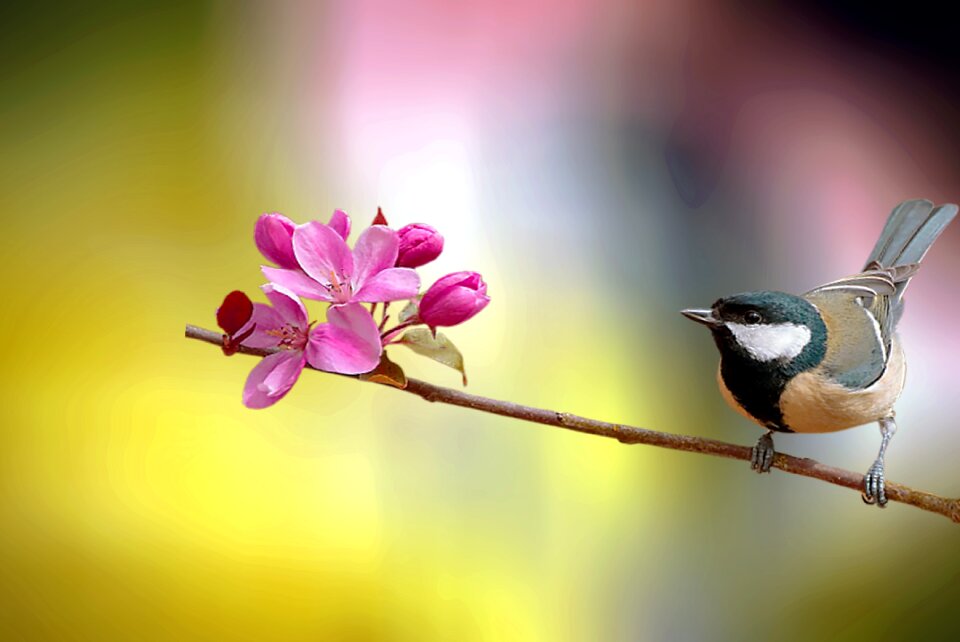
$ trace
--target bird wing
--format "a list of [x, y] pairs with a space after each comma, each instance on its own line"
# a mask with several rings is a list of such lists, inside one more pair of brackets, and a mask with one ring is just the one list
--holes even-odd
[[[865, 389], [880, 378], [885, 371], [890, 345], [882, 333], [876, 310], [862, 305], [866, 297], [871, 297], [874, 306], [881, 302], [889, 301], [889, 296], [877, 293], [875, 289], [867, 285], [853, 285], [842, 287], [828, 284], [825, 288], [813, 291], [803, 296], [816, 306], [827, 328], [827, 349], [823, 360], [818, 368], [831, 380], [851, 389]], [[869, 295], [866, 290], [873, 291]]]
[[902, 296], [910, 280], [917, 272], [920, 262], [932, 244], [959, 212], [956, 204], [946, 204], [935, 207], [930, 201], [918, 199], [903, 202], [893, 210], [862, 272], [820, 286], [803, 295], [820, 310], [828, 329], [828, 347], [823, 367], [833, 379], [851, 388], [864, 388], [876, 381], [883, 373], [891, 350], [894, 330], [903, 310]]
[[842, 291], [865, 297], [892, 296], [896, 291], [896, 285], [900, 282], [908, 279], [913, 276], [919, 266], [915, 264], [884, 268], [874, 265], [869, 266], [865, 271], [836, 280], [819, 286], [807, 293], [830, 291]]
[[893, 305], [902, 285], [909, 281], [920, 267], [917, 263], [884, 268], [872, 262], [865, 271], [824, 284], [808, 292], [803, 296], [832, 293], [836, 296], [849, 298], [872, 316], [878, 326], [885, 353], [889, 353], [896, 319], [892, 313]]

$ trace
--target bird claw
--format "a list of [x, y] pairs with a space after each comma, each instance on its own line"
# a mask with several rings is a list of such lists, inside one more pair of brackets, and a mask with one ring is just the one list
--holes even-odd
[[869, 505], [875, 504], [881, 508], [884, 508], [888, 501], [885, 493], [884, 465], [883, 459], [877, 459], [867, 472], [864, 478], [864, 489], [862, 493], [862, 500]]
[[751, 469], [759, 473], [769, 473], [775, 453], [772, 437], [770, 433], [765, 433], [758, 441], [751, 451]]

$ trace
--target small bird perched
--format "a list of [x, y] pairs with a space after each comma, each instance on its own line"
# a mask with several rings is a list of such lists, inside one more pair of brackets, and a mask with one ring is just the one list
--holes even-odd
[[837, 431], [878, 421], [882, 438], [879, 455], [864, 477], [863, 499], [867, 503], [885, 506], [884, 459], [887, 446], [896, 429], [893, 407], [903, 388], [906, 366], [896, 327], [903, 311], [903, 294], [926, 252], [959, 211], [954, 203], [935, 207], [927, 199], [902, 202], [893, 210], [862, 272], [822, 285], [800, 296], [774, 291], [746, 292], [717, 300], [710, 309], [683, 309], [682, 315], [708, 327], [722, 356], [717, 377], [722, 396], [736, 411], [767, 429], [752, 450], [751, 468], [761, 473], [769, 471], [774, 457], [773, 432], [820, 433]]

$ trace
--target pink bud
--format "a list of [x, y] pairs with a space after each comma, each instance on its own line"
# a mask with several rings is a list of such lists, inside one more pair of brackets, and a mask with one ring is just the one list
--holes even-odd
[[439, 256], [443, 248], [443, 238], [432, 226], [417, 223], [406, 225], [398, 231], [399, 243], [399, 251], [396, 266], [401, 267], [415, 268], [430, 262]]
[[422, 297], [419, 306], [419, 319], [431, 328], [458, 325], [473, 317], [489, 303], [490, 299], [486, 294], [487, 287], [479, 273], [464, 271], [446, 275], [433, 284]]
[[298, 269], [299, 265], [293, 252], [292, 237], [295, 225], [291, 220], [279, 213], [271, 213], [260, 216], [255, 225], [255, 242], [262, 255], [281, 268], [290, 269]]

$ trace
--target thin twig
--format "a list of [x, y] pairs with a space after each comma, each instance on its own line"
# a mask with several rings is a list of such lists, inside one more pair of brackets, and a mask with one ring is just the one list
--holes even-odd
[[389, 310], [390, 302], [384, 302], [382, 312], [382, 317], [380, 322], [378, 326], [379, 330], [382, 332], [385, 326], [389, 319], [388, 310]]
[[[408, 378], [405, 392], [417, 395], [430, 402], [449, 404], [588, 434], [616, 439], [624, 444], [641, 444], [749, 461], [751, 457], [751, 448], [711, 439], [667, 433], [629, 426], [604, 422], [566, 413], [530, 407], [510, 402], [492, 399], [430, 384], [416, 379]], [[811, 459], [776, 453], [772, 466], [785, 472], [813, 478], [859, 491], [863, 488], [863, 474], [826, 465]], [[951, 499], [891, 482], [886, 482], [886, 495], [889, 500], [904, 503], [945, 516], [960, 524], [960, 499]], [[220, 333], [187, 324], [184, 336], [217, 345], [222, 345], [222, 337]], [[242, 347], [239, 351], [246, 354], [265, 356], [275, 351]]]
[[418, 323], [418, 320], [412, 319], [401, 323], [389, 330], [383, 330], [381, 327], [381, 341], [388, 344], [398, 333], [407, 328]]

